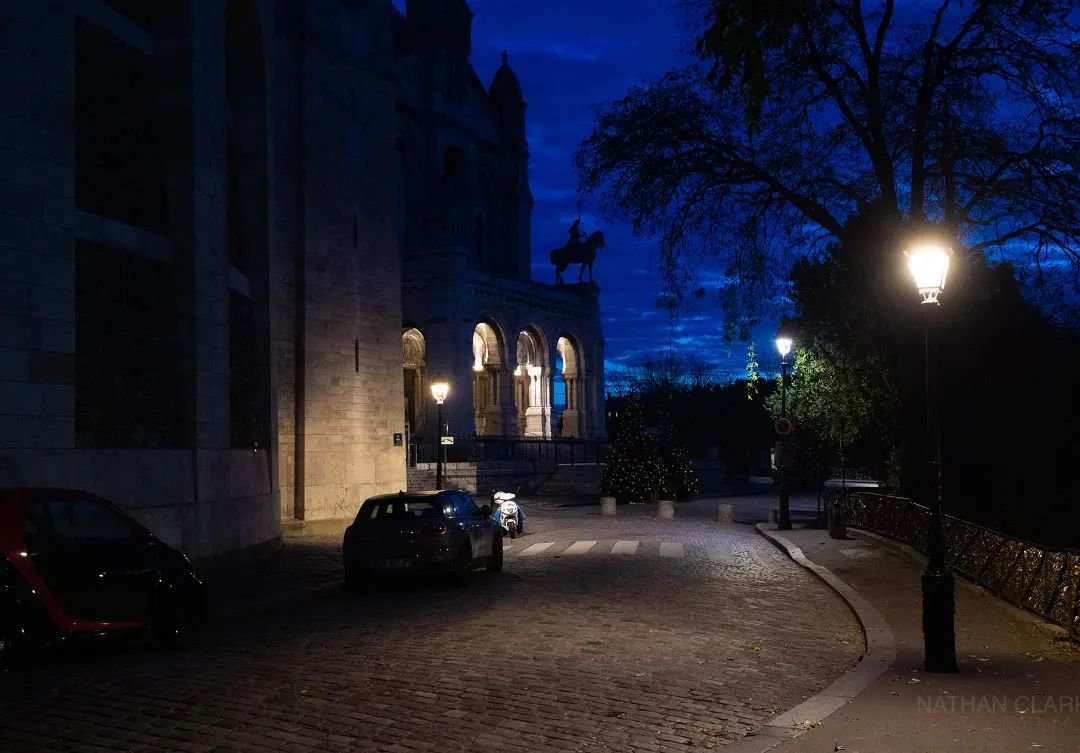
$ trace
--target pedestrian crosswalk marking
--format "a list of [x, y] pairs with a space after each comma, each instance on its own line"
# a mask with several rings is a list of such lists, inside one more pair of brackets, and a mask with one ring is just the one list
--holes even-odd
[[626, 554], [631, 555], [635, 554], [639, 545], [640, 541], [628, 541], [618, 540], [610, 552], [613, 554]]
[[527, 556], [539, 554], [543, 552], [555, 544], [552, 542], [546, 542], [544, 543], [540, 543], [534, 544], [528, 547], [521, 552], [521, 556]]
[[571, 555], [577, 555], [586, 553], [599, 542], [592, 540], [588, 541], [578, 541], [573, 544], [564, 551], [564, 554]]
[[682, 543], [661, 543], [659, 553], [660, 557], [682, 558], [684, 555], [684, 548]]

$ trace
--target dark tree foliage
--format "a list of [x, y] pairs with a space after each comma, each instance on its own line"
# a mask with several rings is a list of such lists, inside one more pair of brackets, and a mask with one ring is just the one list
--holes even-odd
[[1071, 460], [1080, 452], [1080, 396], [1075, 389], [1080, 377], [1080, 344], [1075, 331], [1055, 327], [1023, 295], [1009, 264], [988, 264], [979, 253], [956, 258], [940, 308], [924, 311], [909, 290], [886, 290], [886, 304], [858, 271], [857, 257], [843, 246], [821, 260], [800, 262], [793, 271], [793, 296], [799, 315], [791, 323], [797, 342], [820, 345], [837, 362], [880, 371], [882, 379], [895, 387], [897, 401], [875, 399], [875, 413], [889, 431], [878, 451], [895, 446], [900, 493], [920, 499], [925, 495], [926, 423], [923, 323], [928, 324], [941, 424], [946, 508], [951, 513], [1045, 543], [1076, 546], [1080, 512], [1068, 501], [1080, 495], [1080, 485]]
[[[704, 65], [672, 72], [599, 110], [594, 130], [576, 155], [583, 191], [599, 191], [641, 231], [660, 235], [665, 279], [673, 295], [686, 295], [703, 269], [721, 276], [728, 332], [739, 335], [780, 288], [797, 313], [798, 343], [827, 345], [853, 362], [879, 363], [898, 391], [894, 441], [900, 448], [901, 492], [923, 499], [926, 488], [922, 316], [901, 251], [928, 228], [948, 239], [956, 250], [943, 303], [931, 320], [932, 362], [938, 369], [947, 508], [953, 512], [1033, 537], [1062, 541], [1080, 520], [1067, 504], [1078, 492], [1075, 474], [1066, 472], [1078, 448], [1076, 298], [1080, 258], [1080, 19], [1071, 0], [938, 0], [928, 7], [883, 0], [689, 0], [702, 22], [697, 48]], [[1036, 270], [1035, 280], [1056, 281], [1058, 289], [1039, 293], [1059, 318], [1052, 325], [1025, 298], [1008, 259]], [[1033, 504], [1046, 515], [1030, 515]]]
[[[937, 223], [962, 246], [977, 251], [1023, 250], [1039, 265], [1061, 257], [1080, 262], [1080, 75], [1077, 16], [1072, 0], [940, 0], [935, 7], [854, 0], [691, 0], [704, 24], [697, 48], [705, 65], [669, 73], [599, 110], [594, 130], [576, 155], [584, 191], [601, 190], [640, 230], [660, 235], [668, 284], [681, 293], [698, 262], [721, 263], [721, 273], [742, 283], [725, 288], [730, 316], [769, 296], [771, 283], [786, 277], [792, 259], [825, 251], [831, 243], [855, 244], [862, 255], [895, 256], [901, 248], [897, 232]], [[893, 242], [870, 249], [852, 233], [851, 220], [872, 212], [885, 227], [878, 232]]]

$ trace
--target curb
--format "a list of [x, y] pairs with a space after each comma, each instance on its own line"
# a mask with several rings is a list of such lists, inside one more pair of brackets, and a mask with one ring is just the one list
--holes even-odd
[[763, 753], [790, 739], [796, 738], [808, 729], [806, 722], [817, 723], [838, 710], [862, 692], [892, 665], [896, 657], [896, 639], [884, 617], [866, 598], [826, 568], [809, 560], [798, 546], [785, 537], [759, 523], [755, 527], [759, 534], [787, 553], [795, 562], [814, 573], [845, 601], [861, 625], [866, 641], [866, 653], [855, 667], [846, 672], [818, 694], [773, 719], [743, 739], [724, 746], [725, 753]]

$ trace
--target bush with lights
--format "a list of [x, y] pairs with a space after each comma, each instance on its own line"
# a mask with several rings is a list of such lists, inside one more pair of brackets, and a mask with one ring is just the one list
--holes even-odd
[[646, 428], [641, 405], [636, 401], [630, 401], [622, 410], [614, 444], [601, 476], [601, 495], [615, 497], [619, 503], [638, 503], [650, 501], [662, 485], [662, 467], [659, 459], [656, 439]]
[[663, 413], [660, 418], [660, 428], [658, 440], [658, 455], [661, 468], [661, 480], [660, 493], [665, 498], [688, 502], [698, 491], [698, 481], [691, 462], [689, 452], [684, 444], [679, 438], [669, 414]]
[[636, 401], [630, 401], [623, 410], [611, 454], [603, 471], [601, 481], [601, 493], [605, 496], [614, 496], [621, 503], [637, 503], [654, 501], [658, 498], [688, 500], [697, 492], [697, 479], [692, 467], [687, 449], [678, 438], [673, 424], [666, 414], [661, 416], [659, 432], [651, 431], [646, 427], [641, 405]]

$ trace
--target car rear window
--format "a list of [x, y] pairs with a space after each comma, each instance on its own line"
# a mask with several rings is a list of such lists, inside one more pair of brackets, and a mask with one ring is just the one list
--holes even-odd
[[403, 497], [391, 499], [370, 499], [363, 504], [356, 519], [356, 523], [363, 523], [391, 519], [397, 520], [408, 519], [440, 519], [444, 518], [443, 507], [444, 501], [441, 497], [429, 498], [418, 498]]

